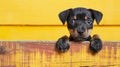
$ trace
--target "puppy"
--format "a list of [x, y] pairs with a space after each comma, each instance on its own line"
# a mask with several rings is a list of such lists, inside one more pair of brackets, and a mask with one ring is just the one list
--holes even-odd
[[90, 36], [90, 34], [93, 28], [93, 25], [94, 19], [98, 25], [99, 24], [102, 18], [103, 14], [99, 11], [91, 9], [90, 9], [79, 7], [80, 8], [68, 9], [63, 11], [59, 13], [59, 18], [63, 24], [64, 25], [66, 21], [67, 23], [67, 27], [69, 31], [70, 35], [69, 37], [67, 36], [66, 35], [58, 39], [58, 41], [56, 43], [56, 47], [60, 52], [64, 52], [68, 50], [70, 47], [69, 41], [81, 42], [84, 41], [90, 41], [90, 45], [89, 47], [92, 52], [95, 53], [99, 52], [102, 48], [102, 42], [98, 35], [93, 35], [93, 37]]

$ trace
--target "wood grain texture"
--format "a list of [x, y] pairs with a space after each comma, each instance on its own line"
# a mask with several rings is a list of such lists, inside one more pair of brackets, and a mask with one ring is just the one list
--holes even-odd
[[[2, 50], [0, 50], [0, 67], [110, 67], [119, 67], [120, 65], [120, 42], [104, 42], [103, 44], [103, 48], [98, 54], [94, 55], [91, 54], [89, 50], [89, 42], [79, 43], [77, 43], [71, 42], [71, 45], [70, 50], [64, 53], [60, 53], [56, 51], [55, 46], [55, 42], [51, 42], [33, 41], [0, 41], [0, 47], [4, 47], [4, 49]], [[4, 53], [1, 52], [4, 50]]]

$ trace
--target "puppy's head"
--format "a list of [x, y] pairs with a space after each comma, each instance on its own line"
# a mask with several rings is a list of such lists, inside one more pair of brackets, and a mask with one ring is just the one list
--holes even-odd
[[67, 26], [71, 36], [76, 39], [80, 40], [82, 38], [87, 38], [90, 34], [91, 31], [93, 27], [93, 21], [95, 20], [97, 24], [99, 24], [102, 18], [103, 14], [100, 12], [96, 10], [83, 8], [76, 8], [72, 9], [68, 9], [61, 12], [60, 11], [59, 17], [64, 26], [65, 22], [67, 22]]

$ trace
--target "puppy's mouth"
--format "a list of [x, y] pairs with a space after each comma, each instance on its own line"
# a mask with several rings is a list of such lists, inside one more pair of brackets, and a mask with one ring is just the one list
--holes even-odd
[[76, 40], [80, 41], [90, 36], [91, 30], [93, 29], [87, 29], [83, 32], [78, 32], [77, 29], [72, 30], [74, 29], [69, 29], [70, 36]]

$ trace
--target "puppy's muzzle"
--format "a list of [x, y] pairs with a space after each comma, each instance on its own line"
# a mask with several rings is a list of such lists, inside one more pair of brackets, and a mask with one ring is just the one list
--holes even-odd
[[79, 21], [77, 24], [77, 29], [76, 27], [77, 32], [81, 35], [82, 34], [87, 30], [87, 26], [82, 22]]
[[78, 26], [77, 28], [77, 32], [80, 34], [82, 34], [88, 29], [84, 26]]

